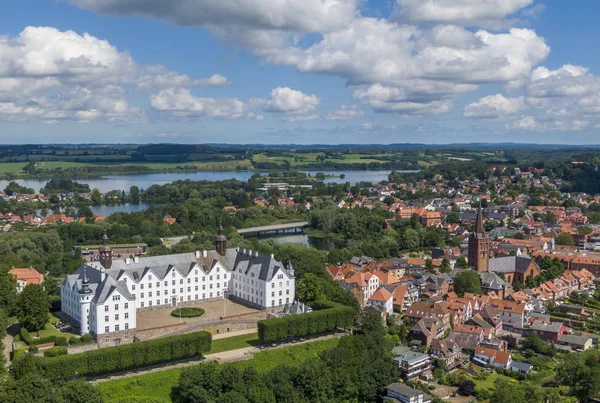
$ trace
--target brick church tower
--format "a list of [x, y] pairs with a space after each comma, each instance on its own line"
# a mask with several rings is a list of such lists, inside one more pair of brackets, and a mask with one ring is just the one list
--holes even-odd
[[488, 272], [489, 260], [490, 240], [486, 237], [482, 212], [480, 203], [478, 210], [474, 232], [470, 236], [468, 242], [468, 262], [471, 267], [478, 272]]

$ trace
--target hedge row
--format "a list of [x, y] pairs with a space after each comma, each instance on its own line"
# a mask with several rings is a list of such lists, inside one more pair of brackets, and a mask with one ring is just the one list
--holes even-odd
[[68, 346], [68, 342], [66, 337], [62, 336], [49, 336], [41, 338], [34, 339], [28, 331], [24, 327], [20, 327], [20, 336], [21, 340], [31, 347], [36, 346], [42, 344], [53, 343], [57, 346]]
[[33, 338], [24, 326], [21, 326], [20, 329], [20, 337], [23, 342], [30, 346], [34, 344], [35, 344]]
[[43, 374], [50, 380], [67, 380], [79, 376], [96, 376], [183, 359], [195, 357], [210, 351], [212, 337], [210, 333], [202, 331], [189, 334], [168, 337], [160, 339], [134, 343], [85, 352], [80, 354], [66, 355], [52, 358], [44, 357], [39, 357], [38, 364]]
[[258, 322], [258, 329], [259, 337], [263, 342], [270, 343], [295, 337], [304, 337], [332, 331], [338, 328], [347, 328], [351, 326], [355, 323], [357, 313], [353, 308], [335, 304], [337, 305], [328, 309], [315, 310], [309, 313], [288, 316], [281, 318], [277, 318], [269, 319]]
[[44, 357], [54, 357], [62, 355], [67, 355], [68, 351], [66, 347], [58, 346], [56, 346], [51, 348], [44, 351], [43, 354]]

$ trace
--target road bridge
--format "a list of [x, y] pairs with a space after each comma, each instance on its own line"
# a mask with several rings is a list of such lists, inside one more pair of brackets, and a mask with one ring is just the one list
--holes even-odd
[[302, 233], [305, 227], [306, 227], [310, 224], [307, 222], [294, 222], [296, 223], [279, 224], [248, 228], [240, 229], [236, 232], [241, 235], [245, 237], [259, 236], [274, 235], [293, 234]]

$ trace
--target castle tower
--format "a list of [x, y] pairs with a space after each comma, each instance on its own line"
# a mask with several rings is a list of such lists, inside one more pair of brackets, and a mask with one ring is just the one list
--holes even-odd
[[227, 238], [223, 233], [223, 228], [220, 222], [218, 229], [218, 231], [215, 242], [215, 249], [219, 255], [223, 256], [226, 254], [227, 244]]
[[478, 272], [488, 272], [489, 258], [490, 242], [485, 233], [481, 203], [479, 204], [474, 232], [470, 236], [468, 242], [468, 264]]
[[84, 266], [82, 285], [78, 293], [78, 300], [80, 308], [80, 336], [90, 332], [88, 319], [89, 317], [89, 313], [90, 305], [92, 297], [92, 291], [89, 287], [89, 282], [86, 271], [86, 269]]
[[100, 263], [104, 269], [110, 269], [112, 265], [112, 251], [109, 245], [108, 244], [108, 238], [106, 234], [105, 233], [102, 239], [102, 245], [99, 250]]

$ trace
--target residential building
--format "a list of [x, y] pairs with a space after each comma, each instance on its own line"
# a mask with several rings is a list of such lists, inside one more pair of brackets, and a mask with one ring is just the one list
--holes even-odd
[[461, 363], [461, 349], [457, 344], [452, 341], [447, 339], [441, 340], [436, 339], [432, 341], [429, 351], [428, 351], [431, 357], [437, 360], [442, 360], [446, 365], [446, 369], [449, 370], [453, 369]]
[[382, 286], [370, 297], [368, 301], [368, 305], [374, 308], [378, 309], [387, 314], [393, 314], [393, 294], [384, 287]]
[[511, 354], [507, 352], [485, 347], [477, 347], [474, 354], [473, 361], [481, 365], [487, 366], [487, 365], [500, 367], [506, 369], [510, 369], [511, 367], [512, 359]]
[[385, 396], [381, 399], [385, 402], [414, 403], [427, 403], [431, 402], [431, 397], [427, 394], [417, 389], [411, 387], [405, 384], [397, 383], [392, 383], [386, 387]]
[[417, 378], [422, 375], [424, 376], [432, 372], [432, 359], [426, 354], [425, 354], [404, 349], [397, 349], [394, 350], [398, 352], [393, 361], [399, 366], [401, 377], [404, 379], [409, 380]]
[[13, 267], [9, 272], [16, 280], [16, 289], [17, 293], [22, 292], [25, 286], [31, 284], [42, 284], [44, 281], [44, 276], [32, 267], [26, 268], [17, 268]]

